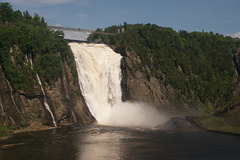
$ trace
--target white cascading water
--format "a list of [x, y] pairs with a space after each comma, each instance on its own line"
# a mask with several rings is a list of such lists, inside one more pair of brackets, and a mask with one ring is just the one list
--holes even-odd
[[5, 114], [2, 101], [1, 96], [0, 98], [0, 103], [1, 115], [4, 116], [5, 116]]
[[[42, 91], [44, 98], [44, 104], [46, 109], [47, 109], [51, 116], [54, 127], [58, 127], [57, 126], [54, 115], [53, 114], [51, 110], [49, 105], [48, 104], [46, 99], [46, 95], [44, 89], [43, 89], [41, 81], [37, 73], [36, 74], [37, 79]], [[33, 65], [32, 56], [30, 53], [30, 61], [29, 61], [27, 55], [26, 58], [27, 62], [31, 62], [30, 63], [30, 66], [33, 71]]]
[[11, 98], [14, 105], [17, 111], [20, 115], [23, 120], [26, 121], [22, 114], [18, 108], [14, 99], [13, 95], [13, 91], [9, 82], [7, 78], [6, 81], [9, 87], [10, 91]]
[[49, 105], [48, 104], [46, 100], [46, 95], [41, 83], [41, 81], [37, 73], [36, 75], [37, 79], [42, 91], [44, 98], [44, 103], [45, 107], [48, 111], [50, 114], [52, 118], [52, 121], [54, 125], [54, 127], [57, 127], [57, 125], [53, 114], [51, 110]]
[[159, 115], [158, 111], [154, 108], [144, 103], [138, 103], [122, 102], [121, 97], [122, 97], [121, 86], [121, 71], [120, 67], [122, 56], [114, 52], [111, 48], [104, 44], [71, 43], [69, 43], [72, 50], [75, 58], [79, 81], [80, 88], [89, 109], [92, 114], [96, 119], [99, 124], [119, 126], [137, 126], [152, 127], [166, 120], [164, 117]]

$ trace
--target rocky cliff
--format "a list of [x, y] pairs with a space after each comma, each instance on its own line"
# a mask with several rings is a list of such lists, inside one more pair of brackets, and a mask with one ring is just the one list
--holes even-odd
[[[4, 124], [2, 125], [15, 128], [40, 128], [44, 125], [53, 126], [52, 117], [46, 109], [44, 105], [44, 98], [40, 86], [36, 83], [34, 87], [35, 97], [29, 99], [24, 92], [20, 90], [14, 92], [0, 65], [0, 124]], [[55, 118], [58, 126], [61, 125], [79, 123], [89, 123], [94, 121], [94, 119], [91, 115], [84, 101], [79, 88], [78, 83], [74, 83], [72, 74], [70, 69], [64, 60], [62, 63], [62, 76], [58, 78], [53, 85], [44, 84], [44, 89], [46, 93], [46, 99]]]
[[142, 72], [134, 69], [134, 64], [140, 64], [141, 62], [140, 58], [139, 57], [133, 50], [129, 49], [124, 49], [126, 50], [122, 53], [121, 53], [123, 57], [121, 66], [122, 70], [122, 83], [121, 83], [123, 95], [122, 98], [123, 101], [139, 101], [146, 102], [160, 109], [168, 112], [168, 111], [172, 112], [172, 113], [176, 111], [176, 107], [169, 101], [170, 96], [168, 95], [175, 95], [174, 91], [172, 87], [168, 85], [168, 86], [164, 85], [164, 83], [155, 77], [151, 76], [148, 78], [145, 76], [147, 75]]
[[157, 79], [152, 77], [148, 80], [145, 75], [138, 70], [136, 71], [134, 70], [133, 65], [135, 63], [141, 63], [141, 61], [138, 55], [132, 50], [126, 49], [124, 55], [123, 53], [122, 66], [121, 64], [122, 72], [122, 82], [123, 98], [122, 96], [123, 101], [130, 100], [143, 101], [158, 106], [161, 104], [166, 102], [164, 98], [163, 90], [164, 88], [161, 84]]

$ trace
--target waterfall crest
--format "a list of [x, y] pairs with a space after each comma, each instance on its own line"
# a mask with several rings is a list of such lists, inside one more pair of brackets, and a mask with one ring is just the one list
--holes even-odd
[[111, 48], [104, 44], [71, 43], [69, 43], [74, 55], [76, 63], [76, 69], [77, 69], [80, 88], [86, 103], [89, 109], [92, 114], [96, 119], [98, 123], [106, 125], [123, 126], [146, 126], [150, 127], [157, 125], [163, 121], [163, 117], [159, 116], [158, 112], [155, 108], [148, 105], [144, 103], [138, 103], [122, 102], [121, 97], [122, 97], [121, 84], [121, 70], [120, 66], [122, 57], [121, 55], [114, 52]]

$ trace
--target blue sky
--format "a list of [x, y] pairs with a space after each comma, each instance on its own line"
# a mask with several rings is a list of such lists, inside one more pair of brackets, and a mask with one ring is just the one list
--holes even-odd
[[203, 30], [207, 32], [213, 31], [214, 33], [227, 34], [232, 34], [240, 32], [240, 0], [0, 0], [2, 2], [10, 2], [14, 10], [18, 10], [23, 11], [28, 10], [31, 14], [38, 13], [39, 15], [44, 17], [48, 24], [53, 25], [60, 24], [66, 27], [72, 27], [88, 29], [104, 28], [113, 25], [123, 24], [125, 21], [130, 24], [141, 23], [145, 24], [148, 23], [156, 24], [160, 26], [170, 27], [177, 31], [182, 29], [190, 32], [193, 31], [201, 31]]

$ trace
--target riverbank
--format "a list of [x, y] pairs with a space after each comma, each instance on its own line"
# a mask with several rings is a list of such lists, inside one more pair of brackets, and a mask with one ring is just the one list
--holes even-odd
[[[49, 130], [57, 128], [55, 127], [43, 125], [39, 122], [32, 122], [28, 127], [16, 129], [9, 128], [2, 125], [0, 125], [0, 140], [6, 139], [17, 133], [26, 132], [38, 131]], [[72, 124], [66, 124], [66, 125], [70, 126]]]
[[210, 116], [212, 117], [205, 118], [199, 121], [201, 122], [201, 123], [208, 131], [221, 133], [230, 134], [235, 134], [240, 135], [240, 123], [235, 122], [235, 120], [231, 119], [228, 118], [230, 117], [219, 116], [221, 117]]
[[[163, 126], [165, 126], [165, 130], [167, 125], [168, 127], [170, 123], [170, 122], [174, 121], [174, 127], [178, 129], [178, 130], [187, 131], [191, 130], [196, 131], [204, 130], [210, 132], [220, 133], [225, 134], [240, 136], [240, 127], [235, 126], [231, 126], [229, 123], [227, 127], [227, 125], [223, 118], [217, 117], [205, 117], [189, 116], [184, 117], [186, 118], [180, 117], [182, 118], [173, 118], [167, 122], [167, 123], [158, 128], [164, 128]], [[8, 139], [9, 138], [13, 135], [19, 133], [27, 132], [40, 131], [56, 129], [57, 128], [55, 127], [54, 127], [43, 125], [38, 122], [32, 122], [29, 127], [14, 130], [6, 127], [2, 125], [0, 127], [0, 140]], [[56, 127], [60, 128], [64, 126], [71, 126], [71, 124], [66, 124]], [[175, 120], [179, 121], [178, 122], [177, 124], [174, 120]], [[194, 125], [194, 128], [190, 127]], [[200, 129], [195, 129], [198, 127]], [[221, 125], [224, 124], [226, 125]]]

